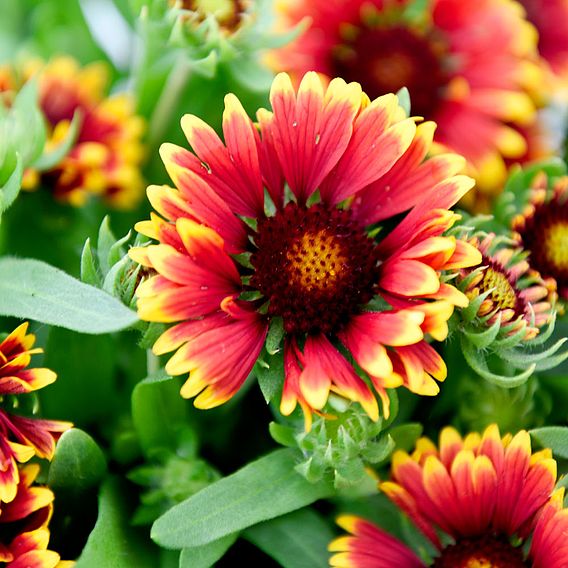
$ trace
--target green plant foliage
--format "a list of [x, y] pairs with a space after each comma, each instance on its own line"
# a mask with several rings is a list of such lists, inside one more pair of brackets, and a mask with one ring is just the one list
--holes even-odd
[[554, 455], [560, 458], [568, 459], [568, 427], [554, 426], [547, 426], [530, 430], [530, 434], [542, 447], [551, 449]]
[[214, 565], [227, 551], [234, 543], [237, 538], [238, 534], [230, 534], [219, 539], [203, 545], [190, 548], [183, 549], [180, 556], [179, 563], [179, 568], [208, 568]]
[[90, 435], [78, 429], [71, 429], [64, 433], [58, 442], [55, 455], [49, 469], [48, 484], [58, 495], [64, 493], [68, 496], [79, 497], [83, 493], [99, 485], [107, 471], [107, 465], [105, 455]]
[[96, 524], [90, 535], [83, 551], [76, 564], [76, 568], [90, 568], [99, 567], [120, 568], [128, 566], [135, 566], [139, 568], [155, 568], [157, 564], [157, 551], [144, 539], [129, 526], [129, 513], [125, 495], [123, 482], [115, 477], [109, 477], [102, 486], [99, 498], [99, 512]]
[[138, 321], [137, 315], [108, 294], [73, 278], [61, 271], [47, 264], [37, 260], [2, 257], [0, 261], [0, 271], [3, 276], [0, 282], [0, 315], [5, 315], [29, 319], [85, 333], [98, 334], [116, 331], [129, 327]]
[[184, 502], [171, 509], [154, 523], [152, 530], [152, 537], [155, 542], [167, 548], [181, 549], [206, 544], [255, 524], [301, 508], [334, 492], [328, 483], [311, 484], [295, 471], [296, 452], [288, 449], [281, 449], [273, 452], [247, 465], [239, 471], [212, 484]]
[[306, 508], [251, 527], [244, 531], [243, 536], [274, 559], [284, 568], [327, 568], [329, 555], [327, 551], [327, 546], [334, 536], [332, 529], [324, 519], [313, 510]]

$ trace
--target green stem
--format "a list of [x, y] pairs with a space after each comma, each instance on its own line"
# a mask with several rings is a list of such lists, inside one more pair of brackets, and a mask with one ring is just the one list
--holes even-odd
[[148, 144], [150, 148], [154, 148], [161, 142], [174, 113], [176, 109], [178, 100], [189, 78], [191, 71], [191, 66], [188, 61], [180, 57], [175, 64], [169, 74], [157, 104], [151, 116], [149, 123], [149, 127]]
[[160, 365], [159, 358], [153, 353], [151, 349], [146, 349], [147, 361], [147, 377], [155, 374], [160, 370]]

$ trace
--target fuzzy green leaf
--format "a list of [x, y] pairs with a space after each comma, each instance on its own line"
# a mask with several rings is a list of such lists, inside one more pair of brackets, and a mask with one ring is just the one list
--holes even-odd
[[399, 104], [404, 110], [407, 117], [411, 116], [410, 115], [411, 109], [411, 99], [409, 91], [406, 87], [402, 87], [402, 88], [398, 90], [397, 95]]
[[530, 430], [530, 435], [544, 448], [550, 448], [555, 455], [564, 459], [568, 459], [568, 427], [550, 426]]
[[492, 372], [488, 367], [484, 354], [475, 350], [466, 342], [462, 339], [461, 344], [464, 357], [469, 366], [477, 373], [486, 380], [493, 384], [497, 385], [504, 388], [513, 388], [521, 385], [526, 382], [535, 370], [535, 364], [530, 365], [526, 370], [516, 375], [510, 376], [498, 375]]
[[55, 455], [49, 469], [48, 485], [56, 491], [78, 496], [85, 491], [99, 484], [107, 471], [106, 459], [102, 451], [93, 439], [86, 433], [78, 429], [72, 429], [62, 434], [58, 442]]
[[66, 156], [71, 149], [77, 138], [82, 121], [81, 113], [78, 110], [74, 115], [64, 139], [51, 151], [43, 153], [32, 165], [33, 168], [42, 171], [48, 170], [60, 163], [62, 159]]
[[102, 291], [76, 280], [62, 271], [40, 261], [34, 260], [5, 257], [0, 260], [0, 272], [2, 276], [0, 283], [0, 315], [5, 315], [33, 320], [85, 333], [98, 334], [116, 331], [129, 327], [138, 321], [137, 315], [114, 298]]
[[235, 473], [212, 484], [180, 504], [172, 508], [153, 524], [151, 536], [159, 544], [168, 548], [178, 549], [203, 545], [263, 521], [276, 517], [303, 507], [321, 498], [331, 495], [333, 490], [328, 483], [313, 485], [308, 482], [294, 470], [296, 453], [289, 449], [281, 449], [273, 452], [247, 465]]
[[263, 395], [267, 404], [277, 395], [283, 384], [284, 374], [284, 360], [282, 352], [275, 355], [267, 358], [268, 361], [259, 360], [255, 366], [253, 371], [256, 376]]
[[6, 210], [14, 201], [18, 195], [21, 188], [21, 185], [23, 173], [23, 163], [20, 155], [16, 154], [14, 167], [6, 182], [4, 184], [0, 189], [0, 214]]
[[207, 544], [191, 548], [186, 548], [182, 550], [179, 562], [179, 568], [208, 568], [214, 565], [227, 551], [235, 542], [238, 535], [235, 533], [226, 536]]
[[403, 450], [408, 452], [413, 449], [418, 438], [422, 435], [423, 429], [422, 424], [416, 423], [408, 423], [394, 427], [389, 430], [390, 435], [394, 441], [396, 449]]
[[178, 440], [176, 435], [180, 425], [187, 423], [186, 403], [179, 394], [180, 381], [172, 378], [162, 372], [146, 379], [137, 384], [132, 393], [132, 419], [141, 447], [146, 454], [155, 448], [169, 448], [175, 451]]
[[280, 349], [280, 345], [283, 337], [284, 337], [284, 330], [283, 321], [281, 317], [276, 317], [271, 319], [269, 330], [266, 339], [266, 349], [269, 355], [273, 355], [277, 353]]
[[97, 521], [77, 562], [74, 568], [92, 568], [97, 567], [120, 568], [128, 566], [139, 568], [153, 568], [158, 565], [155, 551], [149, 545], [130, 525], [130, 515], [125, 502], [126, 489], [118, 478], [109, 478], [102, 486], [99, 498], [99, 512]]
[[309, 509], [303, 509], [269, 521], [264, 522], [249, 528], [245, 531], [243, 536], [275, 560], [284, 568], [327, 568], [329, 560], [328, 544], [334, 538], [334, 533], [328, 524], [315, 512]]
[[80, 277], [83, 282], [90, 285], [98, 287], [101, 282], [100, 276], [97, 269], [97, 262], [93, 253], [89, 237], [87, 239], [82, 250], [80, 266]]

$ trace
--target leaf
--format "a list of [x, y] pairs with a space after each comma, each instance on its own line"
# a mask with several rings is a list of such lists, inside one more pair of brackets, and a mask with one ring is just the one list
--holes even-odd
[[278, 443], [284, 446], [289, 447], [297, 447], [297, 442], [294, 433], [296, 432], [292, 427], [277, 423], [278, 422], [270, 422], [269, 427], [269, 432], [272, 438]]
[[512, 388], [517, 387], [525, 383], [535, 370], [536, 365], [532, 364], [524, 371], [516, 375], [512, 376], [499, 375], [492, 372], [489, 368], [483, 354], [473, 349], [462, 337], [461, 342], [462, 351], [467, 364], [479, 375], [489, 382], [503, 388]]
[[14, 201], [18, 195], [21, 187], [23, 172], [23, 166], [20, 154], [16, 154], [16, 161], [14, 168], [6, 182], [0, 189], [0, 214], [7, 210], [8, 208]]
[[85, 333], [98, 334], [116, 331], [129, 327], [138, 321], [136, 313], [127, 308], [116, 299], [102, 291], [76, 280], [62, 271], [40, 261], [5, 257], [0, 260], [0, 314], [33, 320]]
[[78, 496], [88, 490], [98, 485], [106, 474], [107, 468], [106, 460], [102, 451], [93, 439], [86, 433], [79, 429], [71, 429], [64, 433], [58, 441], [54, 458], [49, 468], [48, 485], [56, 491]]
[[328, 483], [311, 484], [294, 470], [296, 453], [289, 449], [281, 449], [273, 452], [247, 465], [235, 473], [212, 484], [180, 504], [174, 507], [153, 524], [151, 536], [156, 542], [165, 547], [177, 549], [205, 544], [248, 527], [259, 522], [273, 518], [303, 507], [319, 499], [333, 494], [333, 490]]
[[179, 429], [179, 425], [187, 423], [186, 401], [179, 395], [180, 380], [171, 378], [163, 372], [155, 376], [145, 379], [134, 388], [132, 395], [132, 419], [141, 447], [146, 454], [156, 448], [170, 448], [175, 451], [178, 442], [176, 434]]
[[283, 319], [280, 317], [276, 317], [271, 319], [271, 321], [265, 344], [266, 345], [266, 349], [269, 355], [273, 355], [277, 353], [280, 349], [280, 345], [281, 341], [284, 336], [284, 332]]
[[310, 509], [302, 509], [266, 522], [261, 523], [247, 529], [243, 536], [252, 543], [278, 562], [283, 568], [327, 568], [329, 564], [328, 544], [334, 538], [334, 533], [327, 523], [315, 512]]
[[550, 448], [555, 455], [561, 458], [568, 459], [568, 427], [551, 426], [533, 429], [529, 431], [530, 435], [544, 448]]
[[179, 568], [208, 568], [214, 565], [227, 551], [234, 543], [239, 535], [235, 533], [226, 536], [206, 544], [199, 546], [190, 548], [186, 548], [182, 550], [179, 563]]
[[111, 477], [102, 486], [99, 498], [99, 512], [96, 524], [88, 539], [84, 549], [74, 568], [93, 568], [97, 567], [114, 568], [121, 568], [129, 566], [140, 568], [155, 568], [158, 564], [156, 554], [147, 541], [139, 536], [135, 530], [129, 525], [129, 511], [125, 502], [125, 488], [119, 478]]
[[101, 283], [101, 278], [98, 272], [97, 265], [92, 249], [90, 241], [90, 237], [86, 239], [81, 255], [80, 270], [80, 277], [83, 282], [90, 285], [98, 287]]
[[107, 214], [104, 218], [100, 226], [98, 235], [97, 246], [97, 251], [99, 263], [102, 273], [106, 274], [109, 270], [112, 264], [110, 259], [112, 247], [116, 244], [117, 240], [111, 229], [109, 216]]
[[[113, 338], [107, 335], [99, 336], [80, 334], [61, 328], [50, 328], [46, 346], [45, 365], [57, 372], [58, 378], [56, 382], [38, 393], [40, 398], [42, 409], [46, 415], [71, 420], [75, 425], [88, 430], [93, 423], [101, 424], [110, 419], [123, 409], [124, 399], [117, 390], [116, 368], [120, 350]], [[80, 361], [80, 372], [77, 368]]]
[[401, 87], [396, 94], [397, 95], [399, 104], [403, 109], [405, 111], [406, 117], [410, 117], [411, 107], [411, 100], [409, 90], [405, 87]]
[[82, 121], [81, 111], [76, 111], [70, 124], [67, 132], [64, 138], [52, 151], [43, 153], [32, 165], [33, 168], [42, 171], [48, 170], [59, 164], [69, 152], [76, 141]]
[[284, 376], [284, 358], [282, 353], [277, 353], [275, 356], [268, 357], [268, 361], [259, 360], [253, 369], [256, 376], [262, 393], [267, 404], [275, 397], [282, 387]]
[[409, 423], [394, 427], [389, 430], [390, 435], [394, 441], [396, 449], [400, 449], [408, 452], [413, 449], [417, 440], [422, 435], [423, 427], [420, 423]]

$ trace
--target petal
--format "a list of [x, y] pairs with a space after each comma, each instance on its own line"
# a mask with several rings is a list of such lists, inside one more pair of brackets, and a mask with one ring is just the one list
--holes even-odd
[[390, 126], [393, 120], [395, 111], [398, 107], [398, 100], [395, 95], [389, 94], [376, 99], [361, 112], [355, 121], [352, 137], [343, 155], [336, 166], [323, 181], [320, 188], [320, 194], [323, 202], [333, 205], [353, 195], [385, 174], [408, 148], [414, 136], [416, 129], [414, 120], [408, 119]]
[[336, 164], [346, 148], [352, 135], [353, 121], [360, 107], [362, 95], [360, 85], [355, 83], [347, 84], [341, 79], [332, 79], [324, 95], [322, 83], [316, 73], [310, 72], [304, 76], [296, 98], [289, 76], [284, 73], [277, 75], [273, 82], [270, 97], [271, 104], [274, 112], [272, 134], [275, 148], [282, 170], [290, 188], [300, 203], [304, 203]]
[[429, 266], [419, 261], [413, 260], [393, 260], [385, 263], [381, 268], [381, 275], [379, 279], [379, 286], [389, 292], [400, 295], [409, 296], [418, 296], [436, 293], [440, 286], [440, 280], [436, 271]]

